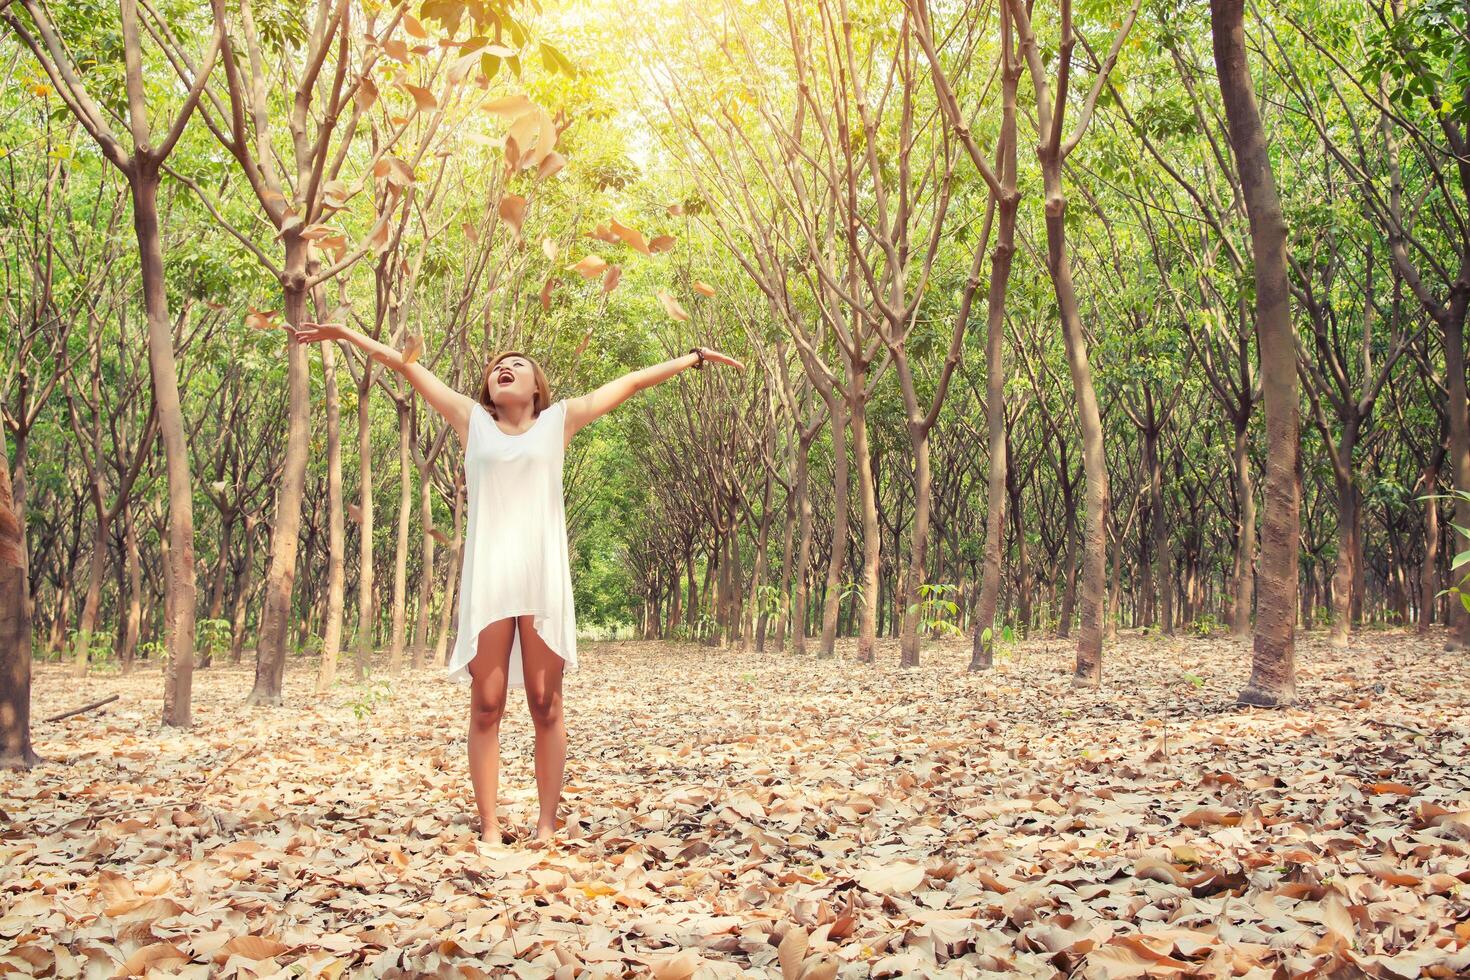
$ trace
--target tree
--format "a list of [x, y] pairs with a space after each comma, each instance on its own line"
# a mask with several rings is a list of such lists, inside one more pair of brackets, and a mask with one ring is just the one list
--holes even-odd
[[1243, 0], [1210, 0], [1214, 56], [1227, 119], [1227, 129], [1248, 215], [1256, 287], [1255, 326], [1267, 429], [1267, 457], [1256, 625], [1251, 679], [1239, 697], [1244, 703], [1267, 706], [1287, 703], [1295, 699], [1294, 636], [1298, 582], [1298, 544], [1300, 529], [1300, 502], [1297, 483], [1300, 430], [1298, 385], [1287, 272], [1287, 233], [1246, 54]]
[[[19, 0], [24, 20], [13, 5], [0, 8], [0, 17], [40, 63], [67, 108], [99, 146], [105, 158], [124, 175], [130, 188], [148, 330], [149, 364], [168, 473], [169, 600], [166, 634], [169, 654], [163, 709], [164, 723], [180, 727], [190, 726], [196, 595], [194, 545], [193, 486], [173, 348], [173, 325], [166, 288], [162, 232], [159, 223], [158, 194], [163, 168], [197, 106], [221, 48], [222, 36], [218, 23], [197, 70], [184, 74], [187, 93], [156, 146], [143, 73], [141, 25], [137, 0], [118, 0], [125, 70], [126, 118], [132, 145], [131, 152], [111, 130], [108, 110], [99, 105], [83, 83], [84, 74], [69, 52], [84, 45], [68, 45], [38, 0]], [[181, 46], [167, 52], [170, 58], [185, 56]]]

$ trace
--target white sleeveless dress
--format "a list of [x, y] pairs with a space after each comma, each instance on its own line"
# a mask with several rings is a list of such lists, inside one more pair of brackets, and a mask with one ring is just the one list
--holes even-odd
[[[457, 640], [448, 667], [449, 680], [468, 683], [472, 680], [468, 667], [476, 653], [479, 634], [489, 624], [510, 617], [533, 615], [535, 632], [565, 663], [566, 672], [577, 668], [575, 615], [565, 518], [563, 476], [566, 405], [560, 400], [541, 412], [528, 431], [507, 435], [478, 401], [471, 410], [465, 453], [468, 516], [462, 563]], [[516, 629], [510, 655], [508, 681], [510, 688], [524, 687], [520, 631]]]

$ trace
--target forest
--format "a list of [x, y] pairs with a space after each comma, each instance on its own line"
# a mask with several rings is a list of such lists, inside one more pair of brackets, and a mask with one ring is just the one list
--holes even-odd
[[[0, 0], [0, 823], [0, 962], [35, 975], [274, 975], [706, 975], [1451, 976], [1470, 969], [1470, 724], [1470, 422], [1464, 333], [1470, 302], [1470, 3], [1454, 0], [391, 0]], [[568, 839], [487, 860], [471, 843], [460, 688], [447, 686], [468, 518], [465, 452], [454, 430], [390, 364], [349, 344], [296, 342], [290, 327], [343, 323], [473, 398], [497, 352], [522, 351], [541, 365], [558, 400], [702, 347], [741, 359], [746, 369], [688, 371], [637, 396], [569, 441], [564, 464], [566, 530], [584, 672], [568, 676]], [[255, 898], [201, 926], [212, 888], [252, 875]], [[506, 757], [531, 756], [512, 698]]]

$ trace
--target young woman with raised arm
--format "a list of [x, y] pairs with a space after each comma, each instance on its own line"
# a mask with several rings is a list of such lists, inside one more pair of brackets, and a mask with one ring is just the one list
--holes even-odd
[[468, 510], [459, 595], [459, 630], [448, 669], [450, 679], [470, 684], [469, 767], [481, 823], [481, 841], [502, 844], [498, 821], [499, 731], [508, 688], [524, 687], [535, 730], [535, 772], [539, 803], [536, 839], [549, 839], [556, 831], [566, 752], [566, 734], [562, 704], [562, 674], [577, 667], [575, 618], [563, 498], [563, 452], [577, 432], [640, 391], [707, 362], [744, 368], [737, 360], [705, 348], [626, 374], [582, 396], [552, 402], [547, 378], [535, 360], [515, 350], [491, 357], [475, 399], [451, 389], [420, 363], [407, 364], [399, 352], [344, 325], [309, 323], [287, 329], [298, 342], [342, 341], [401, 374], [454, 429], [464, 449]]

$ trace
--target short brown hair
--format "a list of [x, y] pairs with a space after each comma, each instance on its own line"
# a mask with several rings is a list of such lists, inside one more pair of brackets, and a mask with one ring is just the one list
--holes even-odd
[[537, 416], [551, 404], [548, 382], [542, 368], [536, 360], [521, 352], [512, 350], [499, 353], [492, 357], [484, 371], [478, 396], [478, 400], [494, 418], [498, 418], [491, 396], [490, 378], [495, 367], [502, 361], [511, 357], [520, 357], [531, 363], [535, 385], [533, 397], [533, 417]]

